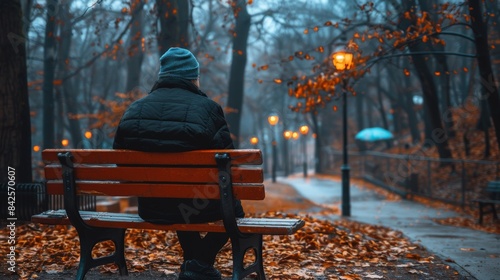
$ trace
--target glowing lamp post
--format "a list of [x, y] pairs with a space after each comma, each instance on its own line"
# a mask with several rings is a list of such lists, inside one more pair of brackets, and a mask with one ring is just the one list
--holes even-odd
[[272, 166], [272, 182], [276, 182], [276, 178], [277, 160], [277, 144], [275, 136], [274, 128], [277, 124], [279, 121], [279, 117], [276, 115], [270, 115], [268, 118], [269, 125], [270, 124], [273, 128], [273, 130], [272, 135], [273, 133], [272, 146], [273, 159]]
[[305, 136], [307, 135], [309, 131], [309, 127], [306, 125], [304, 125], [300, 127], [300, 133], [303, 135], [302, 140], [303, 158], [303, 177], [306, 178], [307, 178], [307, 155], [306, 138]]
[[344, 50], [341, 50], [336, 52], [332, 55], [333, 61], [333, 63], [335, 67], [338, 71], [349, 70], [353, 65], [353, 54], [348, 52]]
[[67, 139], [63, 139], [61, 142], [61, 144], [63, 147], [67, 147], [69, 144], [69, 140]]
[[287, 130], [283, 132], [283, 136], [285, 140], [284, 143], [284, 156], [285, 160], [284, 164], [285, 170], [285, 176], [288, 176], [290, 173], [290, 166], [291, 166], [289, 158], [290, 158], [289, 153], [290, 155], [289, 148], [289, 141], [292, 137], [292, 131], [288, 130]]
[[[343, 84], [343, 94], [342, 98], [343, 102], [343, 165], [341, 166], [342, 188], [342, 216], [350, 216], [351, 209], [350, 202], [350, 184], [349, 180], [350, 172], [350, 168], [348, 164], [347, 139], [347, 90], [346, 88], [348, 80], [344, 79]], [[353, 54], [343, 50], [337, 52], [332, 55], [332, 61], [337, 71], [342, 71], [349, 70], [353, 65]]]
[[254, 146], [256, 146], [258, 144], [259, 140], [257, 137], [253, 137], [250, 139], [250, 143]]
[[90, 131], [86, 131], [84, 135], [86, 139], [91, 139], [92, 137], [92, 132]]

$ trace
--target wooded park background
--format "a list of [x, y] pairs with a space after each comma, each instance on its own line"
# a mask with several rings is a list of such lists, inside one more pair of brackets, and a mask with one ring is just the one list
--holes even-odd
[[[499, 0], [445, 1], [429, 0], [338, 1], [234, 0], [136, 0], [122, 1], [100, 0], [3, 0], [0, 4], [0, 168], [16, 167], [18, 182], [30, 182], [37, 179], [41, 150], [54, 147], [91, 148], [110, 148], [115, 127], [128, 104], [147, 93], [157, 78], [159, 56], [172, 46], [188, 47], [201, 63], [201, 87], [212, 98], [223, 105], [236, 145], [241, 148], [252, 147], [249, 138], [258, 137], [258, 148], [269, 154], [272, 139], [276, 132], [279, 145], [284, 145], [283, 130], [297, 130], [302, 124], [310, 127], [307, 142], [314, 152], [315, 170], [321, 173], [324, 149], [340, 150], [342, 121], [342, 94], [347, 94], [348, 137], [350, 150], [371, 149], [393, 152], [410, 148], [422, 155], [447, 158], [499, 160], [500, 108], [498, 81], [500, 67]], [[366, 143], [356, 143], [353, 136], [364, 127], [385, 127], [395, 135], [394, 141], [366, 147]], [[332, 55], [341, 46], [354, 54], [354, 67], [348, 71], [337, 71], [332, 63]], [[274, 113], [280, 116], [280, 123], [274, 128], [267, 123], [267, 117]], [[299, 146], [292, 146], [290, 153], [300, 154]], [[0, 174], [2, 184], [7, 181], [7, 171]]]

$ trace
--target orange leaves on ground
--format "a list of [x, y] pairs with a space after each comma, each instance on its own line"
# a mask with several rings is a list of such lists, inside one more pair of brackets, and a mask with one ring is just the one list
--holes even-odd
[[[343, 220], [332, 222], [299, 214], [298, 216], [279, 212], [269, 212], [255, 215], [269, 217], [300, 217], [305, 219], [307, 226], [292, 236], [264, 236], [264, 265], [269, 279], [308, 279], [308, 277], [323, 275], [327, 269], [360, 266], [366, 267], [395, 266], [400, 258], [420, 259], [412, 250], [417, 247], [406, 240], [400, 233], [386, 228]], [[79, 241], [75, 228], [68, 226], [40, 226], [33, 224], [19, 226], [17, 233], [18, 272], [22, 279], [34, 278], [41, 271], [53, 273], [76, 269], [79, 261]], [[178, 270], [182, 260], [182, 252], [175, 233], [161, 231], [128, 229], [126, 235], [125, 251], [129, 272], [142, 272], [147, 270], [173, 272]], [[232, 258], [229, 242], [218, 255], [217, 267], [226, 277], [232, 273]], [[109, 255], [115, 249], [111, 241], [97, 244], [93, 251], [94, 258]], [[99, 267], [102, 274], [119, 273], [115, 264]], [[355, 277], [351, 279], [361, 279], [359, 276], [338, 271], [337, 277]], [[8, 232], [3, 228], [0, 232], [0, 239], [6, 239]], [[254, 256], [248, 255], [245, 262], [250, 263]], [[6, 245], [0, 253], [6, 255]], [[323, 212], [325, 216], [333, 212]]]

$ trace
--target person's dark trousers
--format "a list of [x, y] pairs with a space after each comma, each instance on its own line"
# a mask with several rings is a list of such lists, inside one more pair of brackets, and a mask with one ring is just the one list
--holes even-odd
[[209, 232], [202, 238], [198, 232], [177, 231], [177, 235], [181, 246], [183, 250], [184, 261], [189, 260], [199, 260], [204, 262], [212, 266], [214, 265], [217, 254], [226, 243], [228, 241], [229, 237], [227, 233], [219, 233]]

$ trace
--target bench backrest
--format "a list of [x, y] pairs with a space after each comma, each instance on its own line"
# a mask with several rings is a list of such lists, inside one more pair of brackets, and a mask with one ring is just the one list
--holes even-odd
[[215, 150], [204, 150], [175, 153], [155, 153], [125, 150], [99, 149], [47, 149], [42, 152], [42, 158], [45, 164], [45, 177], [48, 194], [60, 195], [64, 194], [62, 167], [57, 154], [71, 152], [77, 193], [101, 196], [125, 196], [220, 199], [218, 169], [215, 158], [216, 154], [229, 153], [231, 160], [231, 168], [233, 188], [233, 195], [237, 198], [243, 200], [262, 200], [266, 196], [263, 183], [262, 158], [261, 150], [255, 149]]

